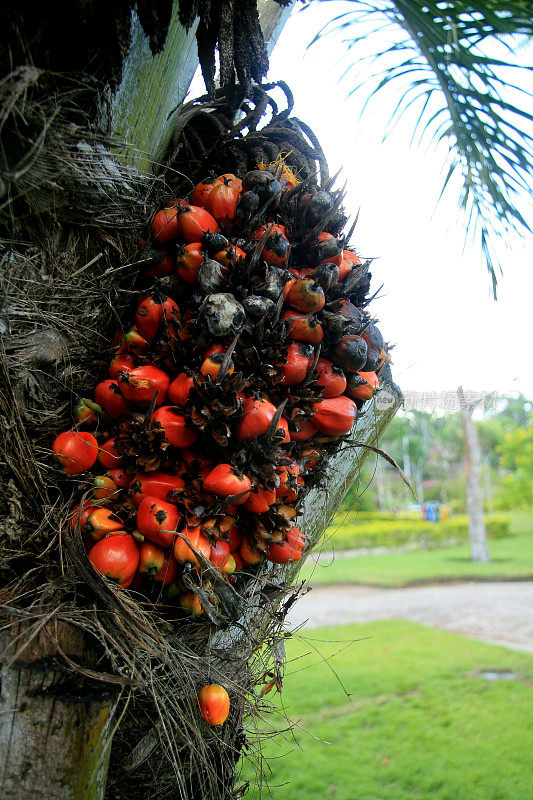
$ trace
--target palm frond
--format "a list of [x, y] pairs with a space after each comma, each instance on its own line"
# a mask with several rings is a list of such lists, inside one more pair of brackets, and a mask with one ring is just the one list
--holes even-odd
[[[520, 65], [514, 53], [518, 37], [531, 37], [533, 33], [533, 14], [530, 3], [525, 0], [489, 0], [478, 2], [440, 0], [422, 3], [411, 0], [378, 0], [371, 2], [353, 0], [353, 9], [331, 20], [315, 39], [332, 30], [341, 30], [350, 51], [364, 50], [373, 32], [388, 32], [389, 44], [376, 52], [357, 56], [354, 63], [372, 62], [371, 72], [351, 92], [365, 90], [369, 93], [365, 105], [385, 87], [401, 84], [402, 94], [391, 115], [389, 128], [410, 109], [419, 108], [414, 116], [413, 136], [449, 143], [451, 162], [442, 192], [454, 174], [461, 174], [460, 204], [466, 216], [466, 233], [478, 238], [492, 282], [493, 293], [496, 298], [497, 272], [501, 271], [497, 243], [512, 231], [522, 234], [531, 229], [522, 209], [524, 192], [530, 194], [533, 171], [533, 115], [523, 107], [533, 108], [532, 95], [523, 87], [532, 84], [533, 67]], [[490, 54], [504, 50], [505, 59]], [[391, 44], [391, 30], [396, 32]]]

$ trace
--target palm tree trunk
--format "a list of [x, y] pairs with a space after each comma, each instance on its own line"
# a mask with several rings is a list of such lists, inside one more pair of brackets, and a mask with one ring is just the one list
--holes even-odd
[[481, 454], [478, 434], [472, 418], [473, 406], [469, 405], [466, 401], [462, 387], [458, 387], [458, 394], [461, 419], [464, 437], [466, 457], [466, 474], [467, 484], [466, 488], [469, 537], [472, 561], [488, 563], [490, 559], [488, 551], [483, 509], [483, 492], [481, 482]]
[[42, 625], [25, 649], [19, 651], [20, 640], [28, 638], [30, 623], [14, 621], [5, 627], [0, 637], [2, 660], [0, 711], [0, 795], [3, 800], [103, 800], [118, 693], [110, 690], [108, 685], [66, 669], [63, 654], [77, 663], [87, 657], [87, 646], [82, 631], [59, 622], [52, 622], [49, 629]]

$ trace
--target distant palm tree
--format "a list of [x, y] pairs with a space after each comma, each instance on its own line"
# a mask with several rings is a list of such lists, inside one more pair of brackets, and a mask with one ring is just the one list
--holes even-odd
[[[527, 86], [533, 87], [533, 67], [519, 64], [514, 50], [533, 36], [533, 4], [527, 0], [489, 0], [485, 2], [390, 0], [352, 0], [352, 8], [331, 20], [317, 35], [314, 41], [332, 30], [343, 30], [345, 43], [355, 55], [354, 65], [371, 61], [373, 70], [352, 91], [368, 91], [368, 100], [385, 87], [400, 84], [404, 90], [391, 115], [391, 123], [397, 121], [408, 108], [419, 110], [413, 134], [449, 143], [451, 160], [443, 191], [454, 173], [460, 173], [462, 178], [460, 203], [466, 215], [466, 231], [479, 238], [496, 298], [497, 272], [502, 270], [494, 243], [512, 231], [523, 233], [532, 231], [523, 211], [523, 193], [530, 193], [533, 173], [533, 115], [521, 106], [533, 97]], [[372, 32], [387, 31], [395, 43], [371, 55], [359, 55]]]

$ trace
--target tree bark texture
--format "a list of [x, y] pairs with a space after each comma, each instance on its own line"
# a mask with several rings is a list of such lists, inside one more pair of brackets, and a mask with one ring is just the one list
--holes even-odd
[[459, 387], [458, 392], [461, 419], [464, 437], [466, 457], [466, 491], [469, 537], [472, 561], [486, 563], [490, 561], [488, 550], [483, 508], [483, 493], [481, 479], [481, 453], [478, 434], [472, 416], [473, 408], [466, 401], [462, 387]]
[[83, 632], [60, 622], [51, 622], [48, 627], [37, 625], [35, 635], [22, 651], [18, 650], [21, 641], [27, 639], [30, 623], [13, 621], [0, 634], [2, 661], [0, 711], [0, 797], [4, 800], [103, 800], [110, 752], [111, 733], [118, 696], [107, 686], [66, 667], [63, 654], [77, 664], [87, 659], [87, 646]]

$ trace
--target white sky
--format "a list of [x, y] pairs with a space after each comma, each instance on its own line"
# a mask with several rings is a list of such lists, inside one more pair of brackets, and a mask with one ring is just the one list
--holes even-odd
[[294, 12], [283, 30], [270, 60], [269, 80], [285, 79], [296, 98], [294, 114], [309, 124], [322, 143], [332, 174], [342, 165], [349, 192], [347, 208], [362, 209], [353, 242], [364, 256], [379, 256], [372, 269], [374, 289], [384, 283], [383, 297], [372, 304], [386, 339], [395, 344], [393, 375], [404, 391], [455, 391], [460, 383], [467, 389], [505, 393], [520, 391], [533, 398], [533, 361], [530, 350], [533, 309], [533, 237], [512, 239], [500, 282], [498, 303], [491, 299], [489, 278], [477, 246], [464, 250], [464, 221], [458, 209], [457, 193], [452, 190], [436, 205], [443, 182], [445, 153], [436, 154], [431, 145], [409, 146], [412, 122], [407, 115], [382, 145], [381, 141], [394, 101], [376, 100], [359, 119], [366, 92], [347, 98], [350, 87], [359, 79], [356, 74], [339, 84], [339, 79], [347, 62], [340, 35], [328, 36], [309, 50], [305, 48], [326, 21], [351, 5], [342, 2], [313, 3], [304, 12]]
[[[499, 276], [498, 303], [492, 300], [490, 281], [478, 246], [464, 248], [465, 222], [458, 208], [458, 189], [451, 187], [437, 204], [446, 171], [446, 149], [436, 152], [432, 144], [409, 145], [416, 114], [405, 115], [383, 144], [382, 138], [398, 95], [380, 95], [359, 118], [367, 94], [364, 89], [348, 99], [349, 89], [365, 76], [355, 71], [341, 83], [340, 78], [351, 59], [338, 33], [325, 37], [308, 50], [307, 46], [326, 21], [350, 8], [351, 4], [334, 0], [313, 3], [306, 9], [293, 11], [270, 58], [269, 80], [285, 79], [295, 96], [294, 114], [313, 128], [325, 152], [332, 175], [342, 165], [348, 191], [347, 210], [361, 210], [357, 229], [351, 241], [361, 255], [378, 257], [372, 267], [374, 291], [383, 283], [382, 297], [374, 301], [370, 310], [380, 319], [380, 327], [387, 341], [394, 344], [393, 376], [408, 397], [410, 392], [455, 393], [458, 385], [475, 392], [522, 393], [533, 399], [533, 359], [530, 352], [533, 311], [533, 236], [522, 239], [515, 234], [508, 243], [503, 276]], [[533, 63], [533, 47], [520, 53], [523, 63]], [[203, 85], [197, 78], [191, 88], [193, 96], [204, 92]], [[384, 44], [369, 36], [368, 48]]]

